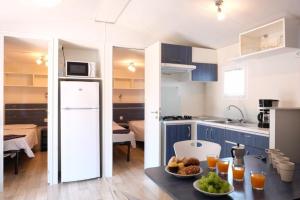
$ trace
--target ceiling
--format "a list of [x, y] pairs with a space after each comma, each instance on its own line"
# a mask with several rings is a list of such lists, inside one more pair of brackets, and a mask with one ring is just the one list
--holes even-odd
[[[22, 64], [23, 65], [29, 65], [38, 66], [36, 63], [36, 59], [41, 56], [46, 56], [48, 53], [48, 41], [30, 39], [9, 37], [5, 37], [4, 43], [5, 51], [4, 50], [5, 54], [4, 53], [5, 59], [4, 58], [5, 64], [5, 66], [14, 65], [14, 66]], [[45, 67], [44, 63], [40, 65]]]
[[[224, 10], [227, 18], [223, 21], [218, 21], [216, 17], [216, 8], [213, 0], [131, 0], [127, 5], [125, 0], [62, 0], [62, 3], [55, 7], [41, 7], [38, 5], [25, 0], [12, 0], [8, 1], [2, 0], [0, 11], [0, 23], [13, 24], [28, 24], [37, 23], [41, 24], [54, 23], [59, 23], [59, 28], [68, 31], [72, 23], [79, 24], [89, 24], [86, 34], [95, 31], [102, 31], [96, 34], [100, 36], [105, 30], [96, 28], [104, 24], [95, 21], [95, 17], [105, 17], [102, 10], [111, 10], [104, 14], [113, 20], [118, 13], [114, 8], [122, 12], [115, 25], [110, 25], [116, 27], [110, 30], [121, 33], [123, 38], [127, 38], [126, 34], [131, 35], [131, 33], [124, 30], [129, 30], [143, 36], [145, 44], [158, 40], [168, 42], [198, 46], [204, 46], [214, 48], [219, 48], [238, 42], [238, 33], [245, 31], [256, 26], [264, 24], [284, 16], [294, 15], [300, 17], [300, 0], [224, 0]], [[127, 7], [123, 10], [118, 6], [112, 6], [119, 2], [124, 3]]]
[[144, 51], [142, 50], [132, 49], [115, 47], [113, 50], [113, 67], [118, 68], [127, 68], [130, 63], [134, 63], [134, 65], [137, 69], [142, 68], [144, 68]]

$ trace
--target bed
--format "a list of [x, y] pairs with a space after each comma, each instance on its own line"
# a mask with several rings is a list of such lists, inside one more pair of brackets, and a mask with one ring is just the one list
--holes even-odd
[[29, 158], [33, 158], [34, 154], [32, 150], [33, 147], [38, 144], [38, 140], [37, 133], [38, 132], [37, 125], [33, 124], [11, 124], [9, 125], [5, 125], [4, 128], [4, 135], [25, 135], [25, 137], [23, 137], [7, 140], [4, 141], [4, 152], [11, 152], [15, 151], [24, 150], [24, 151]]
[[135, 137], [136, 141], [140, 141], [144, 142], [144, 120], [132, 120], [134, 121], [129, 121], [128, 126], [129, 124], [129, 129], [134, 132]]
[[[125, 134], [113, 134], [113, 141], [114, 143], [123, 142], [129, 141], [130, 142], [132, 147], [135, 148], [136, 148], [136, 142], [134, 133], [131, 130], [129, 133]], [[122, 127], [115, 122], [113, 122], [113, 130], [126, 130], [124, 129], [126, 128]]]
[[[133, 132], [129, 130], [129, 132], [127, 132], [125, 128], [119, 125], [115, 122], [113, 120], [113, 136], [112, 134], [113, 144], [116, 145], [125, 145], [128, 147], [127, 156], [127, 161], [130, 161], [130, 147], [136, 148], [136, 145], [135, 136]], [[122, 132], [123, 130], [123, 133], [115, 133], [118, 132]]]

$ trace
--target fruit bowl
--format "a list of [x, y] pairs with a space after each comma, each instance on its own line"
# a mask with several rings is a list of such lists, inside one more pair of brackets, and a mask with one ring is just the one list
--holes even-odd
[[169, 174], [174, 176], [178, 178], [187, 178], [196, 177], [200, 175], [203, 171], [203, 170], [200, 166], [200, 170], [199, 173], [188, 175], [183, 175], [176, 173], [171, 172], [168, 170], [168, 166], [166, 166], [165, 169], [165, 171]]
[[232, 186], [230, 183], [230, 188], [228, 192], [222, 193], [212, 193], [202, 190], [198, 187], [198, 184], [199, 180], [198, 180], [193, 183], [193, 187], [198, 191], [208, 196], [216, 196], [214, 197], [219, 196], [224, 196], [229, 194], [233, 192], [234, 190], [233, 184]]

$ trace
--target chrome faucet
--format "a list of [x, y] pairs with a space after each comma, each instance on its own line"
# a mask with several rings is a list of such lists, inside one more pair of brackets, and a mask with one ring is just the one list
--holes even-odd
[[245, 122], [245, 118], [243, 113], [241, 109], [238, 107], [234, 105], [229, 105], [227, 108], [227, 110], [230, 110], [231, 107], [236, 108], [240, 113], [242, 118], [238, 121], [241, 123], [244, 123]]

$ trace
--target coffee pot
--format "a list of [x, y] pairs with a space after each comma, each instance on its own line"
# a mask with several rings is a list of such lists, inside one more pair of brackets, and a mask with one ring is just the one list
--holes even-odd
[[231, 154], [233, 159], [233, 164], [238, 165], [244, 165], [244, 163], [245, 149], [244, 145], [237, 144], [237, 146], [233, 146], [231, 150]]

